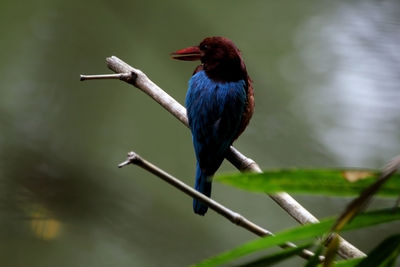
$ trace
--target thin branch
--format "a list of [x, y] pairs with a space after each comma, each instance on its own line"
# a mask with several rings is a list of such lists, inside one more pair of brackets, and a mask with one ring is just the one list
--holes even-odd
[[132, 75], [131, 73], [119, 73], [115, 74], [109, 74], [91, 75], [80, 75], [80, 81], [90, 80], [101, 79], [119, 79], [121, 80], [128, 79], [133, 76]]
[[[134, 68], [115, 56], [113, 56], [106, 59], [107, 65], [111, 70], [117, 73], [131, 73], [130, 77], [114, 77], [114, 79], [120, 79], [133, 85], [151, 97], [185, 125], [188, 126], [188, 121], [186, 115], [186, 109], [173, 98], [154, 83], [140, 70]], [[282, 192], [268, 195], [290, 215], [301, 224], [312, 223], [318, 222], [318, 219], [302, 206], [293, 198], [289, 194]], [[233, 147], [231, 146], [230, 150], [226, 157], [226, 159], [242, 172], [250, 171], [251, 172], [261, 173], [262, 171], [255, 161], [245, 156]], [[340, 245], [338, 254], [345, 259], [349, 258], [366, 257], [364, 253], [342, 238], [340, 238]]]
[[[207, 204], [210, 208], [226, 218], [235, 224], [246, 229], [255, 234], [262, 237], [274, 235], [271, 232], [257, 225], [238, 213], [235, 212], [224, 206], [216, 201], [197, 191], [190, 186], [184, 183], [180, 180], [174, 177], [160, 168], [144, 159], [134, 152], [129, 152], [128, 155], [127, 160], [118, 165], [119, 168], [123, 167], [129, 164], [134, 164], [144, 169], [157, 176], [166, 182], [170, 184], [191, 197], [196, 198]], [[299, 255], [305, 259], [309, 259], [314, 256], [314, 253], [304, 248]], [[297, 246], [291, 242], [287, 242], [280, 246], [283, 248], [296, 248]], [[318, 258], [322, 262], [325, 258], [322, 256]]]

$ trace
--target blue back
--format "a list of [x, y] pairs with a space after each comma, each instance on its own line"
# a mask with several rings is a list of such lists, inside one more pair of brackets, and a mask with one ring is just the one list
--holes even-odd
[[189, 123], [192, 134], [196, 157], [200, 168], [205, 175], [212, 176], [220, 166], [228, 149], [238, 134], [242, 118], [246, 103], [246, 83], [243, 79], [235, 82], [218, 82], [210, 79], [203, 70], [193, 75], [189, 82], [189, 88], [186, 97], [186, 104]]

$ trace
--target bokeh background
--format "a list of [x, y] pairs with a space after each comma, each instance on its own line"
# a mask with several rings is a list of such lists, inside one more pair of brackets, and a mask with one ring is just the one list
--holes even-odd
[[[242, 51], [249, 72], [254, 82], [256, 97], [256, 112], [248, 129], [234, 145], [241, 151], [257, 161], [262, 168], [301, 167], [348, 167], [379, 168], [392, 157], [400, 153], [400, 1], [395, 1], [185, 1], [66, 1], [62, 0], [6, 1], [0, 4], [0, 74], [0, 204], [0, 266], [185, 266], [233, 247], [256, 237], [232, 224], [211, 211], [203, 218], [192, 214], [191, 199], [153, 176], [136, 167], [116, 168], [128, 151], [133, 150], [189, 184], [193, 184], [195, 163], [189, 131], [151, 99], [128, 84], [114, 80], [79, 82], [79, 74], [109, 73], [105, 65], [105, 57], [115, 55], [143, 71], [154, 81], [183, 104], [189, 78], [195, 66], [194, 62], [181, 62], [170, 60], [169, 52], [198, 43], [206, 36], [221, 35], [231, 38]], [[281, 230], [297, 224], [265, 195], [251, 194], [215, 183], [213, 190], [214, 198], [272, 231]], [[338, 214], [350, 200], [345, 198], [294, 196], [307, 208], [319, 217]], [[390, 224], [344, 235], [354, 244], [367, 252], [387, 235], [397, 232], [400, 224]], [[393, 205], [393, 201], [379, 199], [372, 204], [375, 208]], [[298, 266], [303, 260], [295, 258], [278, 266]], [[235, 172], [233, 167], [225, 162], [219, 172]]]

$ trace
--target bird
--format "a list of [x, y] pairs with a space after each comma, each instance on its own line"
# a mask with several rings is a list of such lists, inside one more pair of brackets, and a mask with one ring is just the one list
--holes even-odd
[[[212, 178], [215, 173], [222, 163], [232, 144], [243, 132], [249, 123], [254, 111], [255, 102], [252, 81], [248, 74], [240, 51], [230, 39], [219, 36], [205, 38], [200, 44], [175, 51], [170, 55], [174, 59], [188, 61], [200, 60], [201, 64], [196, 67], [194, 73], [190, 79], [185, 101], [187, 116], [196, 158], [195, 189], [207, 196], [211, 197]], [[195, 213], [204, 216], [208, 209], [207, 205], [194, 197], [193, 202], [193, 209]]]

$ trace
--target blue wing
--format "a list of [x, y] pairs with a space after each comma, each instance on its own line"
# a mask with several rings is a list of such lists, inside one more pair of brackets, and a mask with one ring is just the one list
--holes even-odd
[[193, 142], [196, 156], [199, 166], [204, 173], [210, 176], [214, 174], [221, 164], [228, 149], [238, 134], [246, 102], [246, 83], [243, 79], [236, 82], [217, 82], [209, 79], [204, 71], [200, 71], [193, 75], [189, 83], [189, 89], [187, 93], [186, 100], [187, 113], [189, 121], [189, 125], [192, 132]]
[[[233, 82], [216, 82], [208, 78], [205, 72], [201, 70], [192, 76], [186, 98], [187, 113], [197, 160], [196, 168], [195, 189], [204, 194], [210, 197], [212, 184], [211, 178], [221, 164], [227, 151], [234, 140], [238, 135], [240, 131], [243, 113], [245, 109], [246, 99], [246, 84], [244, 80]], [[193, 203], [193, 208], [195, 213], [203, 215], [207, 212], [208, 206], [204, 203], [194, 198]]]

